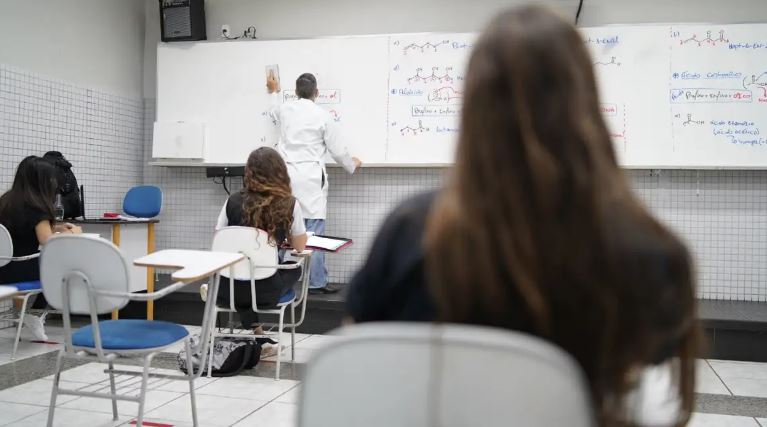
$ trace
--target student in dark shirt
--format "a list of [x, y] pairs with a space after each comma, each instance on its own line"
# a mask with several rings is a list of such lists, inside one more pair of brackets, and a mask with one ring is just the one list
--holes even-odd
[[675, 371], [673, 393], [680, 403], [677, 425], [685, 425], [692, 411], [695, 359], [699, 334], [692, 267], [689, 254], [683, 243], [655, 219], [636, 198], [618, 164], [606, 124], [600, 113], [597, 88], [590, 57], [577, 29], [545, 8], [530, 6], [503, 13], [494, 20], [475, 43], [466, 75], [460, 132], [454, 169], [442, 191], [405, 202], [391, 214], [379, 233], [365, 265], [353, 279], [348, 300], [348, 312], [354, 321], [408, 320], [452, 322], [493, 326], [527, 332], [550, 341], [572, 354], [586, 374], [599, 426], [632, 426], [630, 395], [643, 368], [668, 361]]
[[[17, 169], [11, 189], [0, 197], [0, 223], [8, 230], [14, 246], [13, 257], [30, 255], [39, 252], [39, 246], [44, 244], [54, 233], [81, 233], [80, 228], [69, 224], [55, 224], [53, 206], [57, 186], [55, 167], [40, 157], [30, 156], [22, 160]], [[9, 284], [39, 280], [40, 275], [38, 258], [25, 261], [11, 262], [0, 268], [0, 284]], [[36, 338], [45, 340], [41, 318], [27, 314], [24, 320], [25, 325], [29, 326]], [[38, 296], [32, 308], [44, 308], [47, 304], [42, 296]]]
[[[307, 239], [306, 231], [300, 207], [291, 193], [290, 180], [285, 163], [274, 149], [263, 147], [251, 152], [247, 162], [243, 189], [231, 195], [222, 209], [218, 219], [216, 230], [228, 226], [245, 226], [258, 228], [267, 232], [271, 243], [279, 246], [287, 240], [294, 249], [300, 252], [304, 250]], [[271, 277], [256, 281], [256, 294], [259, 307], [274, 307], [281, 296], [285, 295], [301, 277], [301, 268], [291, 270], [279, 270]], [[235, 305], [244, 329], [251, 329], [258, 320], [258, 316], [252, 309], [250, 282], [236, 280], [235, 285]], [[229, 281], [222, 281], [218, 292], [217, 305], [228, 307], [230, 303]], [[258, 327], [256, 333], [263, 333]]]

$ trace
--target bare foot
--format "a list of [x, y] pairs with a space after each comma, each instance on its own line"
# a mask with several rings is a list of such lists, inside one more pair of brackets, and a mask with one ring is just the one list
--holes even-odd
[[255, 335], [265, 335], [265, 333], [262, 327], [263, 326], [258, 326], [253, 329], [254, 336]]

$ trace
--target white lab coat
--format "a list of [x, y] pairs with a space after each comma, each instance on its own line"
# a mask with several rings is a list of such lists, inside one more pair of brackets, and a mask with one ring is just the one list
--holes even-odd
[[293, 193], [302, 208], [303, 217], [307, 219], [325, 219], [327, 214], [327, 205], [328, 181], [324, 158], [327, 153], [349, 173], [354, 173], [355, 165], [346, 147], [339, 139], [338, 126], [329, 113], [310, 100], [301, 99], [280, 104], [280, 95], [276, 93], [270, 96], [271, 105], [268, 116], [280, 127], [280, 137], [276, 148], [286, 162]]

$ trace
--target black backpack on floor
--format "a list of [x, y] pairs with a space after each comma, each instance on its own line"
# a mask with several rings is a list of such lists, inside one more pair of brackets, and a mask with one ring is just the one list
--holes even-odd
[[[213, 349], [213, 363], [211, 376], [216, 377], [227, 377], [237, 375], [244, 370], [251, 369], [257, 365], [260, 360], [261, 352], [261, 347], [264, 342], [271, 342], [271, 340], [260, 338], [255, 340], [244, 338], [220, 337], [215, 340], [215, 345]], [[181, 350], [178, 355], [178, 362], [179, 368], [182, 372], [187, 373], [187, 369], [186, 350]], [[192, 368], [195, 373], [199, 371], [201, 358], [199, 353], [192, 353]], [[199, 343], [199, 336], [194, 336], [190, 339], [193, 347]], [[203, 368], [203, 374], [207, 374], [208, 362]]]
[[57, 185], [58, 183], [57, 193], [61, 195], [62, 201], [64, 208], [64, 218], [69, 219], [79, 217], [83, 215], [80, 191], [76, 178], [72, 170], [72, 164], [64, 158], [64, 156], [59, 151], [49, 151], [42, 157], [47, 161], [53, 165], [56, 169]]

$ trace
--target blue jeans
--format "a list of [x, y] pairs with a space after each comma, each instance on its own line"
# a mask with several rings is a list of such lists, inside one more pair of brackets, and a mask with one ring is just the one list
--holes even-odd
[[[314, 251], [311, 261], [310, 278], [309, 288], [322, 288], [326, 286], [328, 282], [327, 276], [328, 272], [325, 263], [325, 253], [322, 251]], [[316, 234], [323, 234], [325, 229], [325, 219], [305, 219], [305, 226], [307, 231]]]

